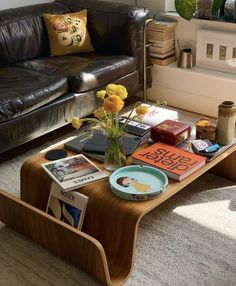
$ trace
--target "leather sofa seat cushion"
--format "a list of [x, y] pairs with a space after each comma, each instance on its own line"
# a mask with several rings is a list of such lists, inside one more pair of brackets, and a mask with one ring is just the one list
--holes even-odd
[[17, 67], [6, 66], [4, 67], [0, 67], [0, 122], [3, 122], [18, 116], [36, 109], [45, 104], [52, 101], [65, 93], [68, 89], [67, 78], [60, 76], [50, 76], [37, 72]]
[[119, 55], [106, 56], [102, 55], [96, 55], [93, 53], [89, 53], [84, 55], [71, 55], [37, 59], [23, 62], [16, 65], [47, 74], [56, 74], [62, 76], [67, 76], [70, 92], [85, 92], [94, 89], [98, 89], [119, 78], [135, 71], [136, 67], [136, 60], [133, 56]]

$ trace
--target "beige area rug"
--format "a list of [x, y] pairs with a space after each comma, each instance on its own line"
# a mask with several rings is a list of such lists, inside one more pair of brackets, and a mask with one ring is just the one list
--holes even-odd
[[[233, 182], [209, 174], [205, 174], [186, 188], [144, 217], [139, 226], [136, 256], [133, 272], [125, 285], [130, 286], [236, 286], [236, 187]], [[101, 284], [78, 269], [56, 257], [38, 245], [4, 225], [0, 224], [0, 286], [26, 286], [30, 285], [45, 286], [55, 285], [60, 286], [97, 286]], [[28, 157], [46, 147], [50, 146], [54, 142], [49, 142], [43, 146], [25, 153], [0, 165], [0, 188], [19, 197], [19, 174], [21, 165]]]

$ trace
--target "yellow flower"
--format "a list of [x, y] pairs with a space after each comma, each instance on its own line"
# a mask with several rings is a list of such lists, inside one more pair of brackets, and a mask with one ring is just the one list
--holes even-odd
[[116, 88], [116, 95], [120, 97], [122, 98], [120, 99], [124, 99], [127, 98], [127, 94], [128, 95], [127, 91], [125, 87], [121, 85], [117, 85]]
[[82, 123], [82, 122], [79, 117], [73, 117], [72, 120], [72, 126], [77, 129], [79, 129], [81, 127]]
[[114, 95], [116, 94], [116, 90], [117, 86], [114, 84], [110, 84], [106, 86], [106, 92], [109, 96]]
[[148, 113], [148, 106], [144, 105], [139, 105], [139, 106], [135, 108], [135, 112], [136, 112], [138, 116], [142, 116]]
[[106, 115], [106, 113], [103, 107], [99, 107], [101, 108], [96, 109], [93, 114], [97, 119], [103, 119]]
[[104, 99], [104, 98], [106, 94], [106, 90], [101, 90], [97, 92], [96, 95], [99, 99], [100, 98]]
[[104, 105], [103, 105], [105, 110], [109, 113], [117, 113], [122, 109], [124, 105], [124, 102], [119, 96], [113, 95], [108, 97], [104, 100]]

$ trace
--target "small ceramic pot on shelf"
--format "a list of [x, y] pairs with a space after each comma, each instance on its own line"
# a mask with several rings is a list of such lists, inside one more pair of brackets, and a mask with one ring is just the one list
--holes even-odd
[[223, 101], [219, 106], [218, 112], [217, 133], [217, 143], [221, 144], [222, 145], [227, 145], [231, 143], [234, 137], [235, 131], [236, 110], [236, 107], [233, 101]]

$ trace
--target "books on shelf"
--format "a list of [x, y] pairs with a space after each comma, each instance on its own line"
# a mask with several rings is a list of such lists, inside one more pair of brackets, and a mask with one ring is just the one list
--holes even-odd
[[78, 188], [91, 183], [107, 178], [108, 174], [104, 172], [82, 154], [77, 155], [61, 159], [51, 162], [45, 163], [41, 165], [48, 175], [65, 191], [67, 191]]
[[162, 54], [163, 53], [159, 53], [150, 51], [150, 56], [156, 58], [160, 59], [164, 59], [175, 54], [175, 50], [171, 50], [167, 52]]
[[72, 226], [81, 230], [87, 206], [88, 201], [88, 197], [76, 191], [71, 191], [67, 192], [60, 188], [56, 183], [52, 182], [48, 202], [46, 212], [51, 215], [60, 220]]
[[171, 40], [175, 39], [174, 38], [174, 33], [169, 33], [161, 35], [158, 35], [160, 34], [153, 31], [149, 31], [149, 40], [150, 42], [154, 42], [154, 43], [159, 41], [161, 42]]
[[155, 58], [156, 60], [151, 63], [162, 65], [166, 65], [171, 63], [176, 60], [175, 55], [175, 30], [176, 22], [164, 21], [157, 21], [153, 20], [155, 21], [150, 22], [148, 26], [148, 34], [149, 40], [151, 43], [151, 45], [149, 49], [151, 58]]
[[170, 32], [175, 30], [175, 25], [176, 27], [177, 22], [169, 21], [157, 21], [155, 20], [153, 21], [148, 24], [148, 29], [161, 32]]
[[153, 42], [151, 46], [154, 47], [160, 48], [163, 49], [169, 47], [173, 48], [172, 47], [174, 46], [175, 42], [175, 40], [173, 39], [165, 41], [159, 41]]
[[168, 52], [169, 51], [175, 50], [174, 49], [174, 44], [170, 44], [172, 45], [163, 48], [161, 47], [154, 46], [150, 46], [150, 53], [156, 53], [162, 55]]
[[176, 57], [177, 56], [174, 55], [170, 56], [166, 58], [162, 59], [151, 57], [151, 63], [154, 64], [165, 66], [170, 64], [176, 61]]
[[158, 168], [164, 172], [170, 178], [176, 180], [181, 181], [189, 176], [194, 173], [206, 164], [206, 158], [202, 156], [183, 150], [173, 146], [158, 142], [142, 150], [135, 152], [132, 156], [132, 160], [134, 164], [149, 165]]

